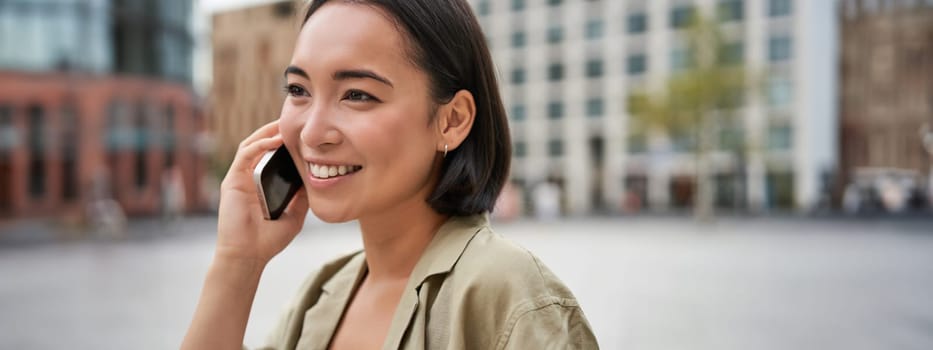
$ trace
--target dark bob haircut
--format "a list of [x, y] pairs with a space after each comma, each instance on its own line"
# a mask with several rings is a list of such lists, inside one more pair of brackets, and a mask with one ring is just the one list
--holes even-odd
[[511, 157], [511, 146], [507, 118], [501, 99], [493, 63], [481, 29], [467, 1], [463, 0], [314, 0], [309, 4], [303, 23], [329, 1], [335, 1], [372, 6], [383, 11], [393, 19], [407, 41], [408, 56], [416, 66], [428, 75], [432, 100], [438, 105], [449, 102], [458, 91], [467, 90], [473, 95], [476, 106], [476, 114], [471, 131], [461, 145], [446, 156], [443, 161], [437, 186], [427, 200], [433, 209], [442, 214], [453, 215], [469, 215], [492, 211], [495, 202], [508, 176]]

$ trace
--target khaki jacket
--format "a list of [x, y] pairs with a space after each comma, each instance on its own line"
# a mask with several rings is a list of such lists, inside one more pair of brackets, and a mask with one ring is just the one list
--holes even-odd
[[[596, 340], [578, 303], [568, 288], [530, 252], [492, 232], [485, 215], [453, 217], [441, 227], [414, 268], [394, 316], [382, 349], [599, 349]], [[365, 254], [358, 252], [329, 262], [310, 277], [301, 288], [298, 299], [283, 316], [281, 323], [270, 336], [264, 349], [326, 350], [345, 309], [366, 271]]]

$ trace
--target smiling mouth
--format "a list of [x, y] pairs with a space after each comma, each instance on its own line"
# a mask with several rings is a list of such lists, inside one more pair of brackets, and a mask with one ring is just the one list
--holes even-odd
[[325, 179], [348, 175], [356, 172], [363, 168], [362, 166], [354, 165], [327, 165], [309, 164], [309, 171], [312, 177], [319, 179]]

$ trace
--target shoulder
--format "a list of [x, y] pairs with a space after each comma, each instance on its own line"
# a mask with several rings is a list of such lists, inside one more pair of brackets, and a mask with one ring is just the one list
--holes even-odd
[[573, 298], [572, 294], [559, 278], [535, 255], [525, 248], [493, 231], [488, 225], [479, 230], [464, 250], [462, 255], [454, 268], [450, 277], [464, 282], [481, 283], [485, 288], [494, 290], [499, 293], [506, 292], [524, 298], [533, 298], [541, 296], [550, 296], [566, 298]]
[[466, 248], [445, 282], [453, 285], [460, 298], [462, 310], [474, 315], [483, 315], [484, 323], [495, 328], [491, 333], [497, 335], [490, 341], [498, 349], [514, 349], [548, 347], [554, 344], [566, 344], [566, 349], [591, 349], [596, 347], [591, 329], [573, 293], [537, 256], [525, 248], [493, 231], [487, 225], [477, 232]]

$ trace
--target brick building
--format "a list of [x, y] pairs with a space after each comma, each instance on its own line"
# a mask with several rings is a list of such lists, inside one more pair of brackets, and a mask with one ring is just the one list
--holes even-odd
[[921, 193], [929, 184], [932, 158], [924, 148], [922, 129], [933, 127], [933, 1], [878, 1], [846, 0], [840, 3], [841, 29], [841, 80], [840, 113], [841, 133], [840, 144], [842, 177], [839, 190], [848, 184], [859, 182], [857, 174], [897, 173], [915, 183], [915, 193]]
[[215, 14], [212, 19], [211, 39], [213, 50], [213, 76], [208, 108], [211, 122], [211, 134], [216, 141], [217, 158], [230, 162], [240, 141], [260, 126], [279, 117], [285, 95], [283, 91], [284, 82], [283, 73], [290, 60], [300, 24], [301, 1], [278, 1], [270, 4], [222, 11]]
[[206, 173], [205, 126], [201, 104], [191, 88], [191, 67], [190, 0], [124, 0], [120, 1], [59, 0], [55, 1], [6, 1], [0, 4], [0, 21], [11, 25], [0, 26], [0, 221], [21, 218], [83, 217], [90, 200], [109, 197], [116, 200], [128, 215], [158, 214], [163, 201], [165, 178], [180, 186], [181, 210], [196, 211], [207, 207], [201, 181]]

